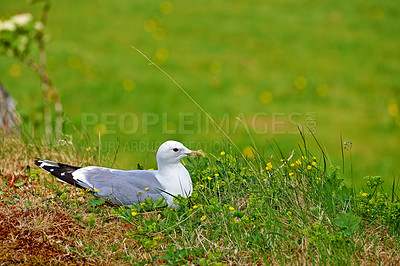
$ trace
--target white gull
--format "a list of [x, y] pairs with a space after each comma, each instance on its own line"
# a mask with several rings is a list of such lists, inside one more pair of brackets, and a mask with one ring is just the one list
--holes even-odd
[[96, 166], [80, 167], [72, 166], [51, 161], [39, 159], [35, 160], [35, 164], [56, 177], [61, 181], [92, 192], [95, 196], [103, 198], [110, 201], [115, 204], [127, 206], [137, 204], [144, 201], [147, 197], [151, 198], [155, 201], [158, 198], [164, 198], [169, 206], [175, 207], [173, 201], [174, 197], [179, 195], [185, 198], [191, 195], [193, 188], [191, 178], [187, 170], [181, 163], [181, 159], [187, 156], [195, 156], [202, 157], [205, 155], [200, 151], [191, 151], [178, 141], [165, 141], [159, 148], [156, 155], [158, 167], [158, 170], [120, 170]]

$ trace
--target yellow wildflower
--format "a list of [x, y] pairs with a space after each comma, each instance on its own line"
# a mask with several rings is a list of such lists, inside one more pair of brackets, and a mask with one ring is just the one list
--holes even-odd
[[295, 166], [295, 163], [291, 163], [290, 166], [293, 167]]
[[155, 169], [153, 168], [149, 168], [150, 169], [147, 169], [151, 171]]
[[296, 164], [301, 165], [301, 163], [302, 163], [300, 159], [298, 159], [297, 161], [296, 159]]
[[87, 147], [86, 150], [89, 151], [91, 150], [91, 147]]
[[137, 212], [133, 211], [131, 214], [133, 217], [137, 215]]
[[217, 173], [213, 175], [216, 177], [218, 177], [220, 175]]
[[317, 158], [315, 156], [311, 158], [314, 160], [314, 162]]
[[194, 209], [197, 209], [198, 207], [199, 206], [195, 205], [191, 207]]
[[148, 191], [149, 189], [149, 187], [146, 187], [145, 190]]
[[94, 192], [99, 192], [99, 190], [98, 189], [94, 189]]
[[233, 219], [234, 224], [235, 223], [238, 223], [238, 221], [236, 217]]
[[234, 207], [229, 207], [229, 210], [233, 211], [234, 209]]
[[267, 163], [266, 170], [268, 171], [272, 169], [272, 164], [271, 163]]
[[290, 177], [294, 175], [293, 171], [292, 173], [291, 171], [289, 174]]
[[141, 194], [142, 194], [142, 191], [139, 191], [136, 193]]
[[207, 177], [208, 180], [212, 180], [212, 177]]
[[203, 221], [207, 218], [206, 217], [205, 215], [201, 217], [200, 220]]
[[367, 193], [362, 193], [362, 196], [365, 197], [367, 196]]
[[146, 204], [143, 202], [141, 202], [140, 205], [144, 206]]
[[317, 163], [314, 161], [312, 163], [313, 166], [316, 166]]
[[226, 154], [223, 150], [220, 154], [222, 156], [224, 156]]
[[309, 164], [307, 167], [308, 170], [311, 170], [312, 168], [311, 164], [310, 166]]

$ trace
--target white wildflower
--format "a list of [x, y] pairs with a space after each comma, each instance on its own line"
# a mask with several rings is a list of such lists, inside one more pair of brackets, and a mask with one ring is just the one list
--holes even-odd
[[11, 18], [12, 21], [18, 26], [23, 26], [30, 22], [33, 18], [32, 14], [28, 13], [22, 13], [24, 14], [19, 14], [12, 17]]
[[26, 36], [24, 35], [18, 38], [19, 41], [18, 44], [18, 50], [22, 52], [23, 52], [27, 49], [27, 45], [29, 41], [29, 38]]
[[15, 25], [12, 21], [8, 20], [3, 22], [0, 21], [0, 31], [14, 31], [16, 29]]
[[44, 29], [44, 27], [43, 23], [38, 21], [39, 22], [35, 22], [34, 27], [37, 31], [40, 31]]

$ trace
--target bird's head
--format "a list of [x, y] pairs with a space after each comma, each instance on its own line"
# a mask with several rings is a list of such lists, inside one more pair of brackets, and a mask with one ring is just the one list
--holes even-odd
[[200, 151], [193, 151], [185, 147], [182, 143], [175, 141], [165, 141], [159, 148], [157, 152], [157, 158], [158, 164], [172, 164], [179, 163], [179, 161], [183, 158], [188, 156], [199, 157], [204, 157], [204, 153]]

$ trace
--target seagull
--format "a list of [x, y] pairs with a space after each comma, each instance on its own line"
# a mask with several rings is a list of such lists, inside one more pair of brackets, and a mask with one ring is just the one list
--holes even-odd
[[174, 203], [173, 198], [179, 195], [186, 198], [191, 195], [193, 188], [191, 178], [187, 170], [181, 163], [181, 159], [188, 156], [199, 157], [204, 157], [204, 153], [200, 151], [192, 151], [185, 147], [182, 143], [170, 140], [165, 142], [159, 147], [156, 157], [158, 166], [158, 170], [120, 170], [96, 166], [78, 167], [41, 159], [36, 159], [35, 164], [44, 170], [55, 176], [60, 181], [91, 192], [96, 196], [110, 201], [115, 204], [125, 206], [129, 206], [141, 203], [146, 198], [152, 198], [154, 201], [159, 198], [164, 198], [170, 207], [177, 207]]

